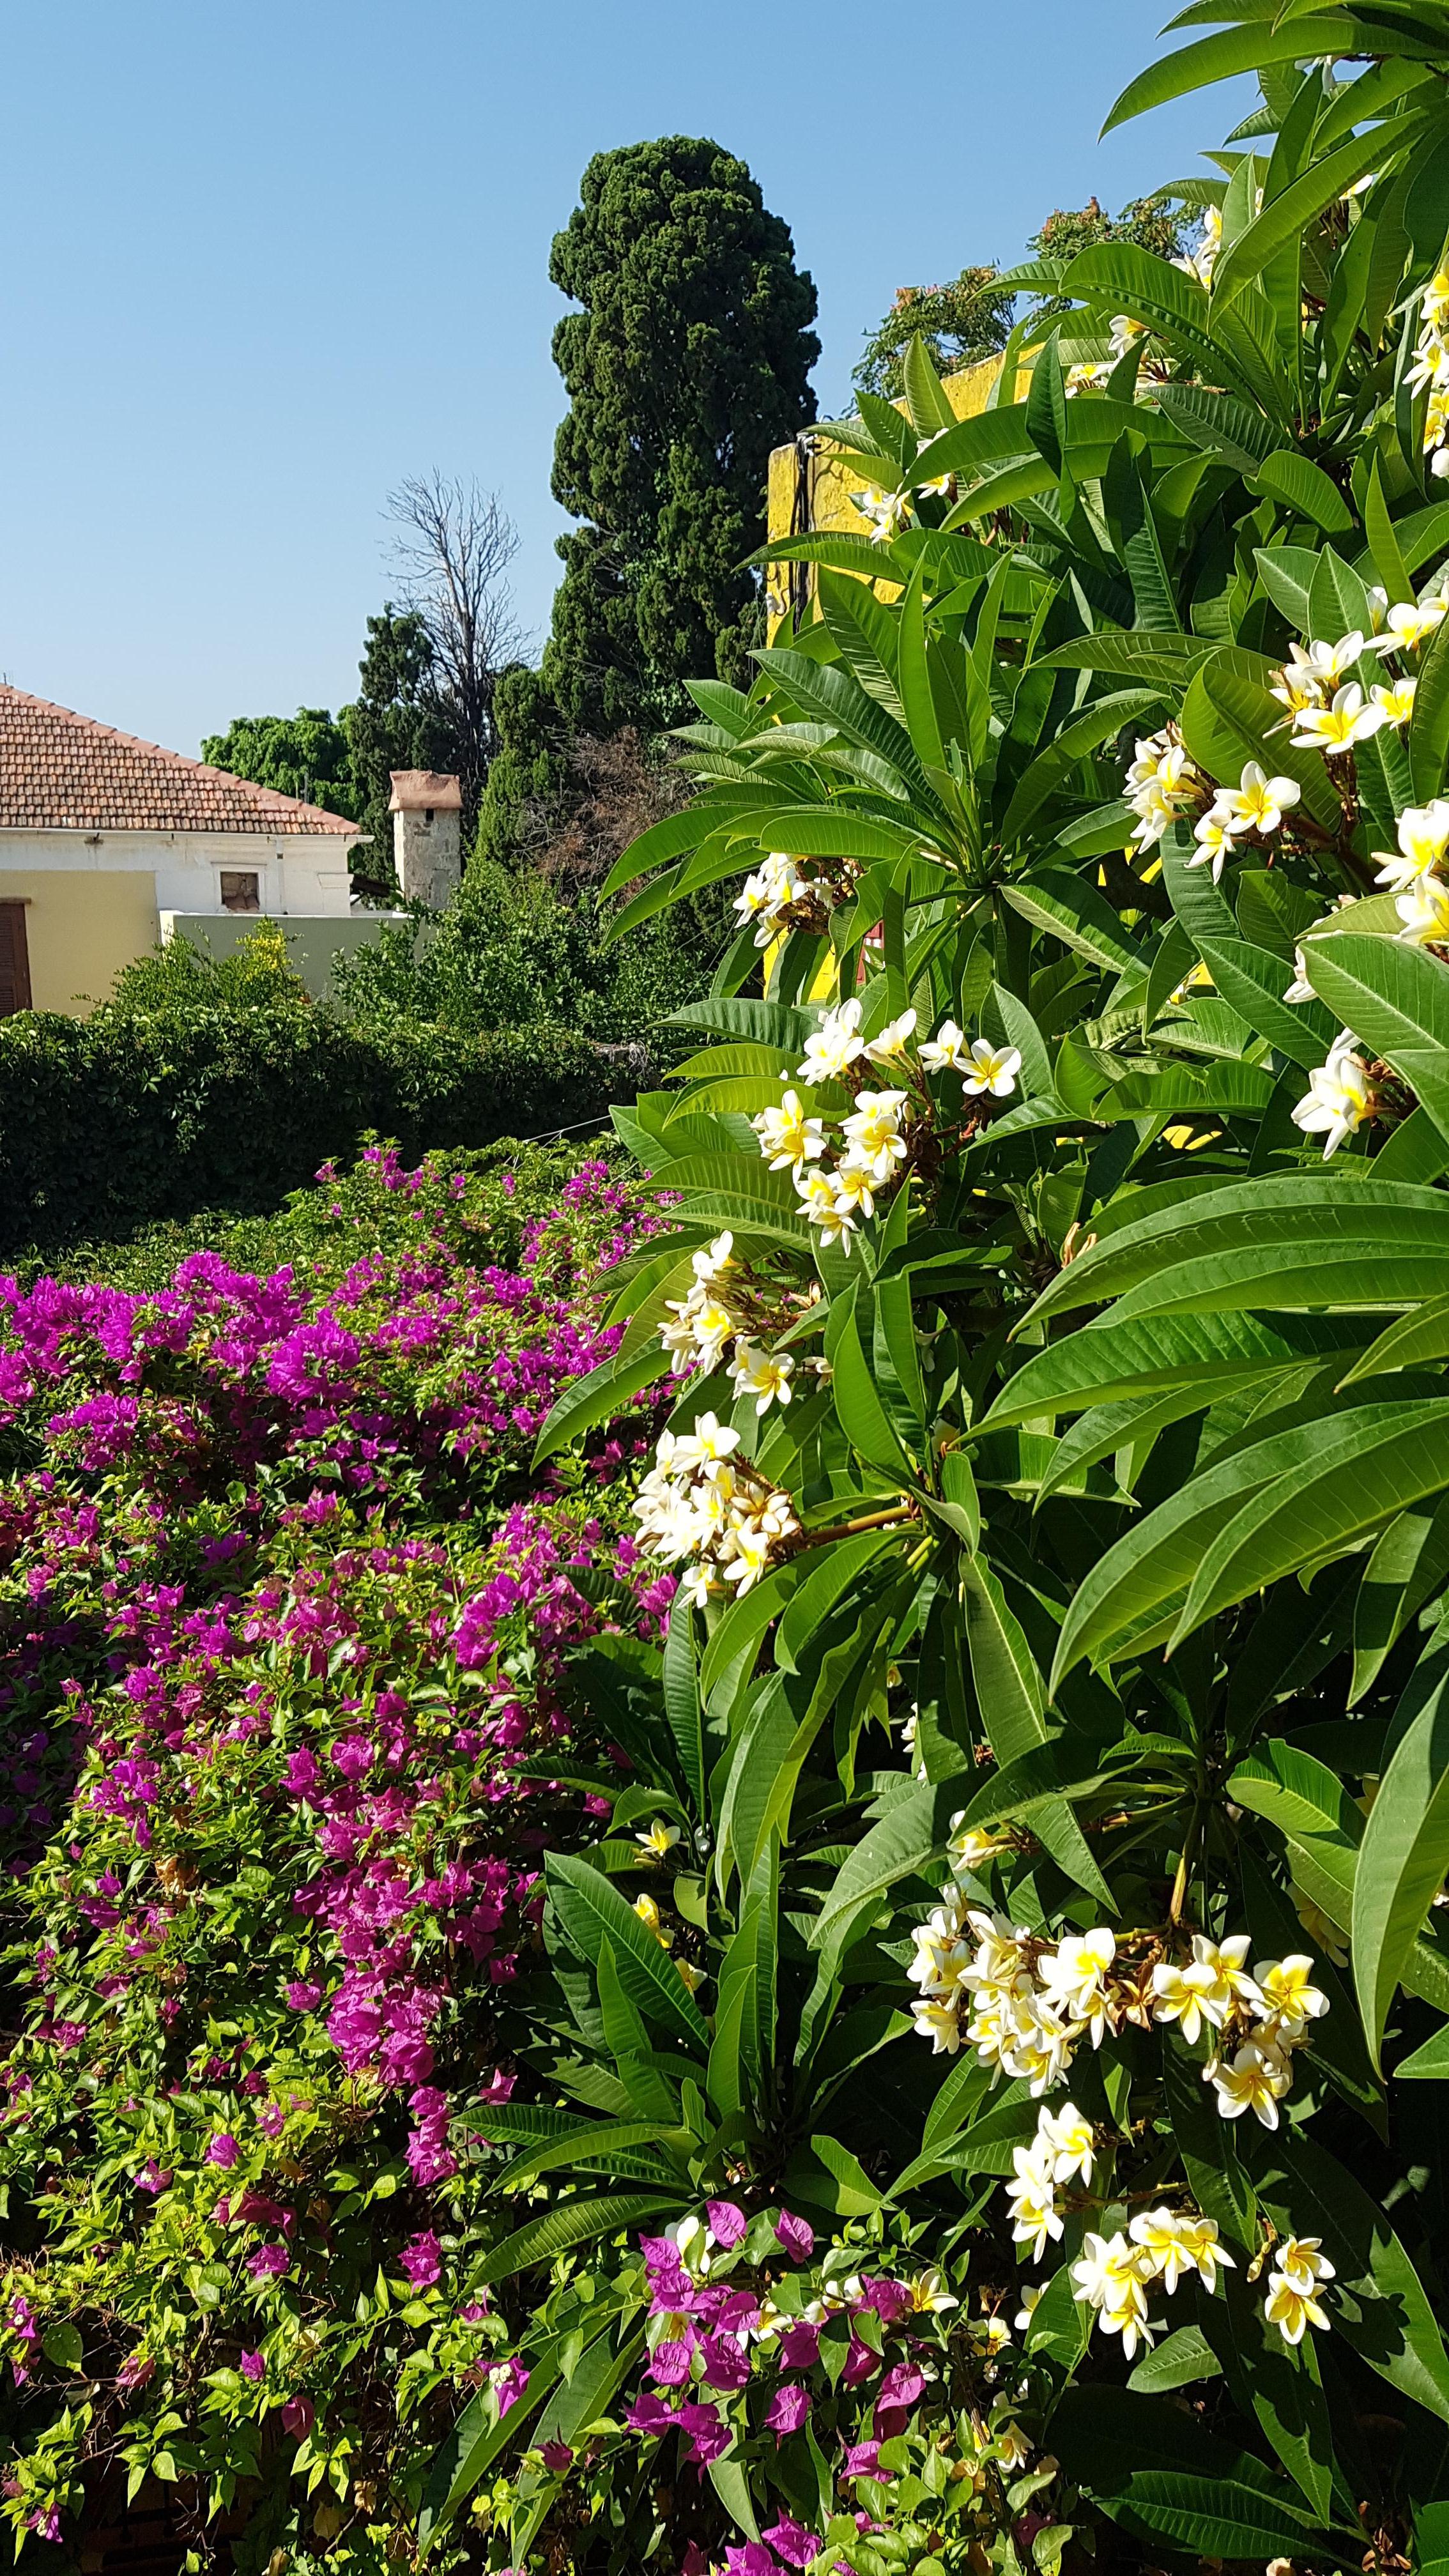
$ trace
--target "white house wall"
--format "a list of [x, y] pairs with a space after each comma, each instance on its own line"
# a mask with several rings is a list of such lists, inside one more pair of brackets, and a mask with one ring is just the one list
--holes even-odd
[[276, 915], [346, 915], [349, 909], [348, 840], [341, 835], [317, 834], [288, 837], [267, 834], [113, 831], [95, 835], [59, 830], [0, 830], [0, 882], [6, 873], [143, 874], [154, 878], [154, 909], [196, 914], [221, 912], [221, 870], [246, 870], [258, 873], [261, 912]]

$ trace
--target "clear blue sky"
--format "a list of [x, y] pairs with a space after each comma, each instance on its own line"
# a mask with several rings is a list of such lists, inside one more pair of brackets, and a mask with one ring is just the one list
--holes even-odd
[[8, 15], [1, 297], [6, 390], [0, 409], [0, 673], [18, 685], [186, 752], [235, 715], [340, 703], [353, 693], [364, 618], [387, 589], [382, 501], [401, 476], [436, 466], [498, 488], [521, 532], [517, 603], [535, 637], [546, 626], [560, 516], [547, 488], [561, 389], [548, 352], [561, 301], [547, 280], [548, 249], [593, 151], [670, 131], [712, 135], [748, 160], [820, 289], [821, 410], [843, 407], [862, 335], [901, 285], [945, 278], [969, 260], [1011, 260], [1052, 206], [1119, 201], [1191, 169], [1243, 111], [1235, 89], [1206, 93], [1095, 141], [1110, 100], [1157, 47], [1155, 0], [732, 0], [152, 0], [62, 0]]

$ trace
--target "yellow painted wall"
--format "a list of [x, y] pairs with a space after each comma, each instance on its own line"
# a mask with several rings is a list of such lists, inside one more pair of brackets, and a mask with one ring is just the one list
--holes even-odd
[[[771, 542], [816, 531], [872, 535], [872, 524], [857, 511], [850, 495], [862, 488], [863, 475], [857, 462], [815, 447], [815, 433], [806, 433], [800, 440], [772, 451], [768, 481], [768, 526]], [[790, 617], [800, 619], [814, 613], [814, 566], [784, 563], [770, 566], [767, 596], [770, 641]], [[993, 356], [944, 379], [944, 390], [958, 419], [972, 418], [984, 412], [1001, 371], [1001, 360]], [[1017, 369], [1016, 399], [1023, 399], [1030, 380], [1030, 369]], [[898, 585], [876, 584], [880, 596], [887, 600], [899, 596]]]
[[33, 1008], [84, 1015], [97, 1003], [107, 999], [117, 970], [155, 947], [160, 933], [152, 871], [55, 871], [0, 868], [0, 900], [24, 901]]

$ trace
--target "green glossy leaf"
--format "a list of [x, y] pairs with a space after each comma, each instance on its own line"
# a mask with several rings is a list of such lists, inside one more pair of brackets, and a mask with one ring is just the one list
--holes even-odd
[[480, 2268], [469, 2276], [475, 2286], [489, 2286], [514, 2278], [518, 2273], [551, 2261], [583, 2244], [638, 2228], [640, 2221], [680, 2210], [688, 2191], [615, 2193], [575, 2198], [518, 2228], [490, 2251]]
[[641, 2014], [688, 2042], [703, 2046], [709, 2037], [704, 2018], [670, 1958], [623, 1897], [601, 1873], [580, 1857], [553, 1852], [547, 1856], [546, 1875], [554, 1904], [571, 1945], [585, 1961], [596, 1962], [605, 1939], [613, 1949], [619, 1978], [630, 2000]]
[[1418, 683], [1408, 738], [1409, 761], [1414, 799], [1421, 803], [1442, 794], [1449, 771], [1449, 619], [1442, 622], [1423, 651], [1418, 672]]
[[1435, 1691], [1399, 1741], [1369, 1815], [1354, 1885], [1352, 1935], [1354, 1981], [1371, 2056], [1378, 2068], [1384, 2029], [1401, 1976], [1449, 1866], [1449, 1691]]
[[1283, 1476], [1247, 1499], [1232, 1520], [1209, 1537], [1174, 1633], [1174, 1644], [1219, 1610], [1262, 1589], [1301, 1566], [1343, 1552], [1395, 1514], [1449, 1487], [1449, 1398], [1439, 1403], [1362, 1408], [1325, 1426], [1317, 1455], [1304, 1454]]

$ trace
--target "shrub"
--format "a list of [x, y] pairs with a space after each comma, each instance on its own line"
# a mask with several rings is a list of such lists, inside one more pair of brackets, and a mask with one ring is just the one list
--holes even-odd
[[505, 2329], [484, 2296], [453, 2294], [481, 2246], [479, 2162], [490, 2107], [507, 2099], [514, 1996], [535, 1942], [537, 1852], [589, 1794], [546, 1775], [605, 1758], [595, 1718], [571, 1720], [560, 1694], [566, 1653], [603, 1624], [569, 1571], [610, 1567], [622, 1633], [650, 1634], [671, 1594], [591, 1486], [628, 1448], [599, 1448], [590, 1481], [554, 1474], [530, 1494], [527, 1452], [554, 1394], [616, 1340], [593, 1322], [586, 1289], [638, 1236], [638, 1202], [596, 1163], [477, 1176], [437, 1160], [413, 1173], [381, 1150], [291, 1213], [299, 1266], [260, 1277], [193, 1253], [164, 1291], [42, 1281], [4, 1295], [4, 1412], [33, 1459], [4, 1489], [7, 1905], [28, 2012], [3, 2074], [8, 2266], [0, 2312], [14, 2382], [4, 2514], [18, 2541], [104, 2522], [116, 2483], [171, 2482], [198, 2537], [215, 2516], [242, 2526], [239, 2564], [320, 2565], [355, 2496], [383, 2542], [417, 2495], [454, 2386], [485, 2377]]
[[82, 1023], [48, 1014], [20, 1014], [0, 1027], [0, 1252], [122, 1231], [208, 1207], [259, 1213], [303, 1182], [330, 1155], [351, 1156], [367, 1131], [392, 1133], [410, 1156], [442, 1143], [470, 1146], [605, 1120], [609, 1100], [629, 1093], [636, 1078], [627, 1051], [606, 1057], [582, 1034], [557, 1026], [458, 1030], [398, 1016], [364, 1026], [308, 1001], [285, 970], [268, 963], [264, 942], [250, 942], [222, 965], [169, 951], [126, 971], [115, 1001]]

